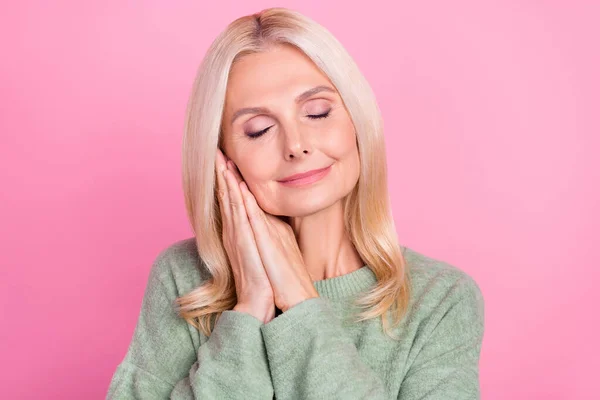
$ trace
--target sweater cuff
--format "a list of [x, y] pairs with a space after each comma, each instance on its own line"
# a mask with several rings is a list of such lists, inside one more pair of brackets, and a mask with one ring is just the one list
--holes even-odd
[[297, 325], [312, 325], [322, 320], [328, 320], [331, 315], [333, 315], [333, 311], [329, 300], [323, 297], [313, 297], [302, 301], [262, 326], [261, 327], [262, 334], [265, 339], [274, 340], [277, 336], [285, 334], [288, 330], [293, 328]]
[[257, 344], [262, 342], [260, 327], [263, 325], [263, 322], [247, 313], [231, 310], [224, 310], [221, 314], [215, 325], [210, 337], [214, 336], [217, 338], [222, 338], [226, 337], [233, 338], [236, 345], [241, 345], [245, 344], [249, 345], [244, 349], [257, 349]]
[[285, 371], [285, 365], [291, 365], [298, 359], [306, 356], [305, 351], [309, 351], [315, 339], [321, 337], [325, 337], [338, 334], [341, 328], [341, 324], [333, 309], [331, 302], [327, 298], [315, 297], [300, 302], [282, 314], [260, 327], [269, 360], [273, 365], [272, 371]]

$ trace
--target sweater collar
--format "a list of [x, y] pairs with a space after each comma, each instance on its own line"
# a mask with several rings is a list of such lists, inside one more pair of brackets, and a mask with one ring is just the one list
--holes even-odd
[[313, 281], [313, 284], [320, 296], [330, 299], [339, 299], [353, 296], [368, 289], [377, 282], [376, 276], [370, 268], [366, 265], [365, 265], [357, 270], [356, 270], [346, 274], [321, 280]]

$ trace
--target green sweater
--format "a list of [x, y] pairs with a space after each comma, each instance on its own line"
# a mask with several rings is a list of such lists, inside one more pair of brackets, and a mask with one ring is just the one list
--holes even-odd
[[199, 260], [194, 237], [176, 242], [162, 251], [151, 268], [137, 323], [127, 352], [113, 374], [106, 399], [371, 399], [480, 399], [478, 363], [484, 330], [484, 302], [480, 288], [473, 278], [454, 266], [401, 247], [411, 273], [413, 289], [408, 315], [396, 329], [402, 340], [394, 341], [383, 333], [380, 317], [356, 324], [351, 322], [351, 300], [376, 283], [376, 277], [367, 265], [348, 274], [313, 282], [320, 296], [303, 301], [265, 324], [249, 314], [230, 310], [223, 312], [208, 338], [177, 315], [173, 308], [175, 298], [188, 292], [210, 277]]

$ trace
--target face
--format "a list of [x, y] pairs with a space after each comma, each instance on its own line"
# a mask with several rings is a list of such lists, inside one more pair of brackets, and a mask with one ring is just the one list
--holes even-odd
[[[345, 197], [356, 185], [360, 172], [360, 163], [354, 126], [340, 96], [331, 82], [305, 54], [290, 45], [280, 45], [265, 52], [246, 55], [232, 67], [228, 82], [222, 125], [223, 137], [223, 151], [236, 165], [261, 208], [267, 213], [281, 216], [300, 217], [312, 214], [331, 206]], [[326, 172], [301, 181], [282, 182], [289, 176], [327, 167]]]

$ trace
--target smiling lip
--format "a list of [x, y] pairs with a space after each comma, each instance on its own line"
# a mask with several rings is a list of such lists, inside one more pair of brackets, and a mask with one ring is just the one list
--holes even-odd
[[288, 186], [296, 186], [303, 185], [314, 182], [319, 180], [323, 177], [330, 171], [331, 165], [325, 168], [309, 171], [300, 174], [296, 174], [279, 181], [281, 183]]

